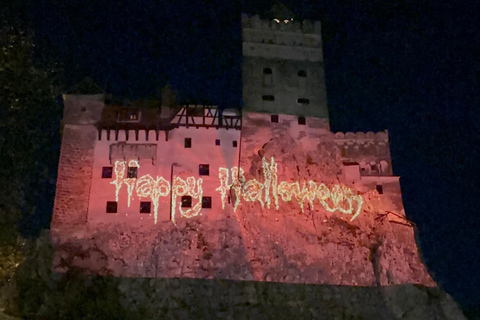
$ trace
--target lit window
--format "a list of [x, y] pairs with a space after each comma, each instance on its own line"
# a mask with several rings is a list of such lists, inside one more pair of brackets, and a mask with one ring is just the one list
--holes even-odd
[[191, 148], [191, 138], [185, 138], [184, 145], [185, 148]]
[[376, 185], [376, 189], [379, 194], [383, 194], [383, 186], [381, 185]]
[[140, 213], [151, 213], [151, 202], [141, 202], [140, 205]]
[[199, 167], [199, 175], [204, 176], [208, 176], [209, 174], [209, 165], [207, 164], [200, 164]]
[[192, 197], [190, 196], [182, 196], [181, 201], [181, 207], [186, 208], [190, 208], [192, 205]]
[[115, 201], [108, 201], [106, 205], [106, 213], [117, 213], [117, 202]]
[[305, 70], [301, 70], [299, 71], [298, 72], [298, 76], [301, 77], [307, 77], [307, 74]]
[[212, 198], [210, 197], [202, 197], [202, 208], [211, 208], [212, 202]]
[[264, 74], [272, 74], [272, 69], [270, 68], [264, 68], [263, 71]]
[[215, 141], [215, 145], [220, 146], [220, 139], [216, 139]]
[[306, 118], [302, 116], [301, 116], [299, 117], [298, 118], [298, 124], [301, 125], [306, 125]]
[[232, 143], [233, 147], [235, 147], [236, 149], [237, 145], [237, 141], [233, 141], [233, 145]]
[[263, 95], [262, 98], [262, 100], [267, 101], [274, 101], [274, 96], [272, 95]]
[[111, 167], [103, 167], [102, 170], [102, 178], [112, 178], [112, 174], [113, 168]]
[[271, 115], [271, 122], [274, 123], [278, 123], [279, 121], [279, 116], [277, 115]]
[[309, 104], [309, 99], [303, 98], [298, 98], [297, 101], [299, 104]]
[[136, 167], [128, 167], [127, 176], [127, 178], [137, 178], [138, 168]]

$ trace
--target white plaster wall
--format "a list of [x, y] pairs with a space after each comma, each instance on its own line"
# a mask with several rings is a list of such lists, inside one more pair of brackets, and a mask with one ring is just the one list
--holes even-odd
[[[145, 137], [145, 131], [140, 131], [138, 141], [136, 140], [134, 131], [130, 131], [128, 141], [125, 140], [125, 131], [120, 131], [116, 142], [114, 132], [110, 132], [110, 141], [108, 141], [106, 131], [102, 132], [101, 140], [97, 141], [94, 154], [95, 156], [88, 214], [88, 223], [111, 222], [126, 222], [130, 224], [136, 224], [140, 223], [153, 224], [153, 202], [152, 205], [151, 214], [139, 214], [140, 201], [151, 201], [150, 198], [138, 198], [134, 191], [129, 208], [127, 204], [127, 185], [123, 185], [119, 193], [118, 210], [117, 214], [106, 214], [106, 201], [115, 201], [115, 185], [111, 184], [114, 180], [114, 173], [111, 179], [102, 179], [102, 167], [115, 165], [109, 161], [109, 145], [123, 141], [130, 143], [157, 143], [157, 158], [155, 166], [151, 160], [141, 159], [137, 178], [149, 174], [154, 178], [160, 176], [170, 182], [171, 178], [172, 164], [177, 163], [173, 167], [173, 175], [183, 177], [192, 176], [196, 179], [203, 178], [203, 196], [212, 196], [212, 209], [202, 209], [200, 214], [210, 219], [222, 219], [226, 212], [222, 209], [220, 192], [214, 190], [219, 187], [218, 168], [238, 166], [238, 155], [240, 144], [240, 131], [231, 129], [199, 128], [190, 127], [190, 128], [181, 127], [169, 132], [169, 138], [166, 142], [164, 132], [160, 131], [158, 141], [156, 140], [154, 131], [150, 131], [148, 142]], [[159, 198], [158, 221], [164, 221], [170, 220], [170, 196]], [[199, 176], [199, 164], [209, 164], [210, 176]], [[192, 138], [192, 145], [190, 149], [184, 147], [184, 138]], [[220, 139], [221, 146], [215, 145], [215, 139]], [[192, 198], [192, 207], [199, 201]], [[237, 141], [238, 146], [233, 148], [233, 141]], [[177, 209], [176, 219], [181, 219]], [[177, 203], [182, 199], [178, 198]]]

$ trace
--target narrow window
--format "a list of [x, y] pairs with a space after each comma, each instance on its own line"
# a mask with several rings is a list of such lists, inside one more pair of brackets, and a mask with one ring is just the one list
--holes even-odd
[[298, 118], [298, 124], [301, 125], [306, 125], [306, 118], [302, 116], [301, 116], [299, 117]]
[[202, 208], [211, 208], [212, 202], [212, 198], [210, 197], [202, 197]]
[[181, 201], [181, 207], [186, 208], [190, 208], [192, 205], [192, 197], [190, 196], [182, 196]]
[[185, 148], [191, 148], [191, 138], [185, 138], [184, 145]]
[[138, 168], [136, 167], [128, 167], [127, 174], [127, 178], [137, 178]]
[[220, 139], [216, 139], [215, 141], [215, 145], [220, 146]]
[[383, 186], [381, 185], [376, 185], [376, 189], [379, 194], [383, 194]]
[[274, 101], [274, 96], [272, 95], [263, 95], [262, 98], [264, 101]]
[[305, 70], [299, 70], [298, 72], [298, 76], [301, 77], [307, 77], [307, 74]]
[[140, 213], [151, 213], [151, 202], [141, 202], [140, 205]]
[[272, 74], [272, 69], [270, 68], [264, 68], [263, 71], [264, 74]]
[[117, 213], [117, 202], [115, 201], [107, 201], [106, 208], [106, 213]]
[[274, 123], [278, 123], [279, 121], [279, 116], [277, 115], [271, 115], [271, 122]]
[[112, 174], [113, 168], [111, 167], [103, 167], [102, 170], [102, 178], [112, 178]]
[[200, 164], [199, 167], [199, 175], [204, 176], [209, 176], [209, 165], [207, 164]]
[[309, 104], [309, 99], [303, 98], [298, 98], [297, 101], [299, 104]]
[[237, 141], [233, 141], [233, 145], [232, 143], [233, 147], [235, 147], [236, 149], [237, 145]]

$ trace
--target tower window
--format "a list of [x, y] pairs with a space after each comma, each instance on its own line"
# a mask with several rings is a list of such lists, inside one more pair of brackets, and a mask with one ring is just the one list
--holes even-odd
[[202, 197], [202, 208], [211, 208], [212, 206], [212, 198], [210, 197]]
[[262, 98], [262, 100], [267, 101], [274, 101], [275, 99], [273, 95], [263, 95]]
[[220, 146], [220, 139], [216, 139], [215, 141], [215, 145]]
[[233, 141], [233, 144], [232, 142], [233, 147], [235, 147], [236, 149], [237, 145], [237, 141]]
[[187, 148], [191, 148], [191, 138], [185, 138], [184, 143], [184, 147]]
[[190, 196], [182, 196], [181, 201], [181, 207], [186, 208], [190, 208], [192, 205], [192, 197]]
[[383, 194], [383, 186], [381, 185], [376, 185], [376, 189], [379, 194]]
[[106, 208], [106, 213], [117, 213], [117, 202], [115, 201], [107, 201]]
[[102, 178], [112, 178], [112, 174], [113, 168], [111, 167], [103, 167], [102, 170]]
[[299, 77], [307, 77], [307, 74], [305, 70], [299, 70], [297, 74], [298, 74]]
[[136, 167], [128, 167], [127, 174], [127, 178], [137, 178], [138, 170], [138, 168]]
[[274, 123], [278, 123], [279, 121], [279, 116], [277, 115], [271, 115], [271, 122]]
[[272, 69], [270, 68], [264, 68], [263, 71], [264, 74], [272, 74]]
[[151, 202], [141, 202], [140, 205], [140, 213], [151, 213]]
[[309, 99], [303, 98], [298, 98], [297, 101], [299, 104], [309, 104]]
[[204, 176], [209, 176], [209, 165], [207, 164], [200, 164], [199, 167], [199, 175]]
[[306, 118], [302, 116], [301, 116], [299, 117], [298, 118], [298, 124], [301, 125], [306, 125]]

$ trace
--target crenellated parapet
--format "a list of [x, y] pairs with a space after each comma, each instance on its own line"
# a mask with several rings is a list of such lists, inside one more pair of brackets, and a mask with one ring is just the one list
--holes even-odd
[[261, 20], [258, 15], [251, 17], [242, 14], [242, 26], [243, 48], [244, 56], [286, 59], [310, 61], [323, 61], [322, 52], [321, 23], [318, 21], [312, 22], [308, 20], [300, 21], [287, 20], [281, 21], [277, 19], [269, 20]]
[[315, 21], [313, 22], [309, 20], [298, 21], [290, 20], [280, 20], [276, 19], [268, 20], [263, 20], [257, 15], [250, 17], [246, 14], [242, 14], [242, 28], [247, 28], [259, 30], [270, 31], [282, 31], [303, 34], [314, 34], [321, 35], [321, 25], [320, 21]]
[[348, 163], [358, 163], [360, 167], [360, 175], [392, 175], [392, 169], [388, 135], [388, 131], [382, 131], [375, 133], [370, 131], [365, 133], [363, 132], [346, 132], [348, 133], [338, 132], [334, 134], [334, 141], [339, 151], [343, 162]]

